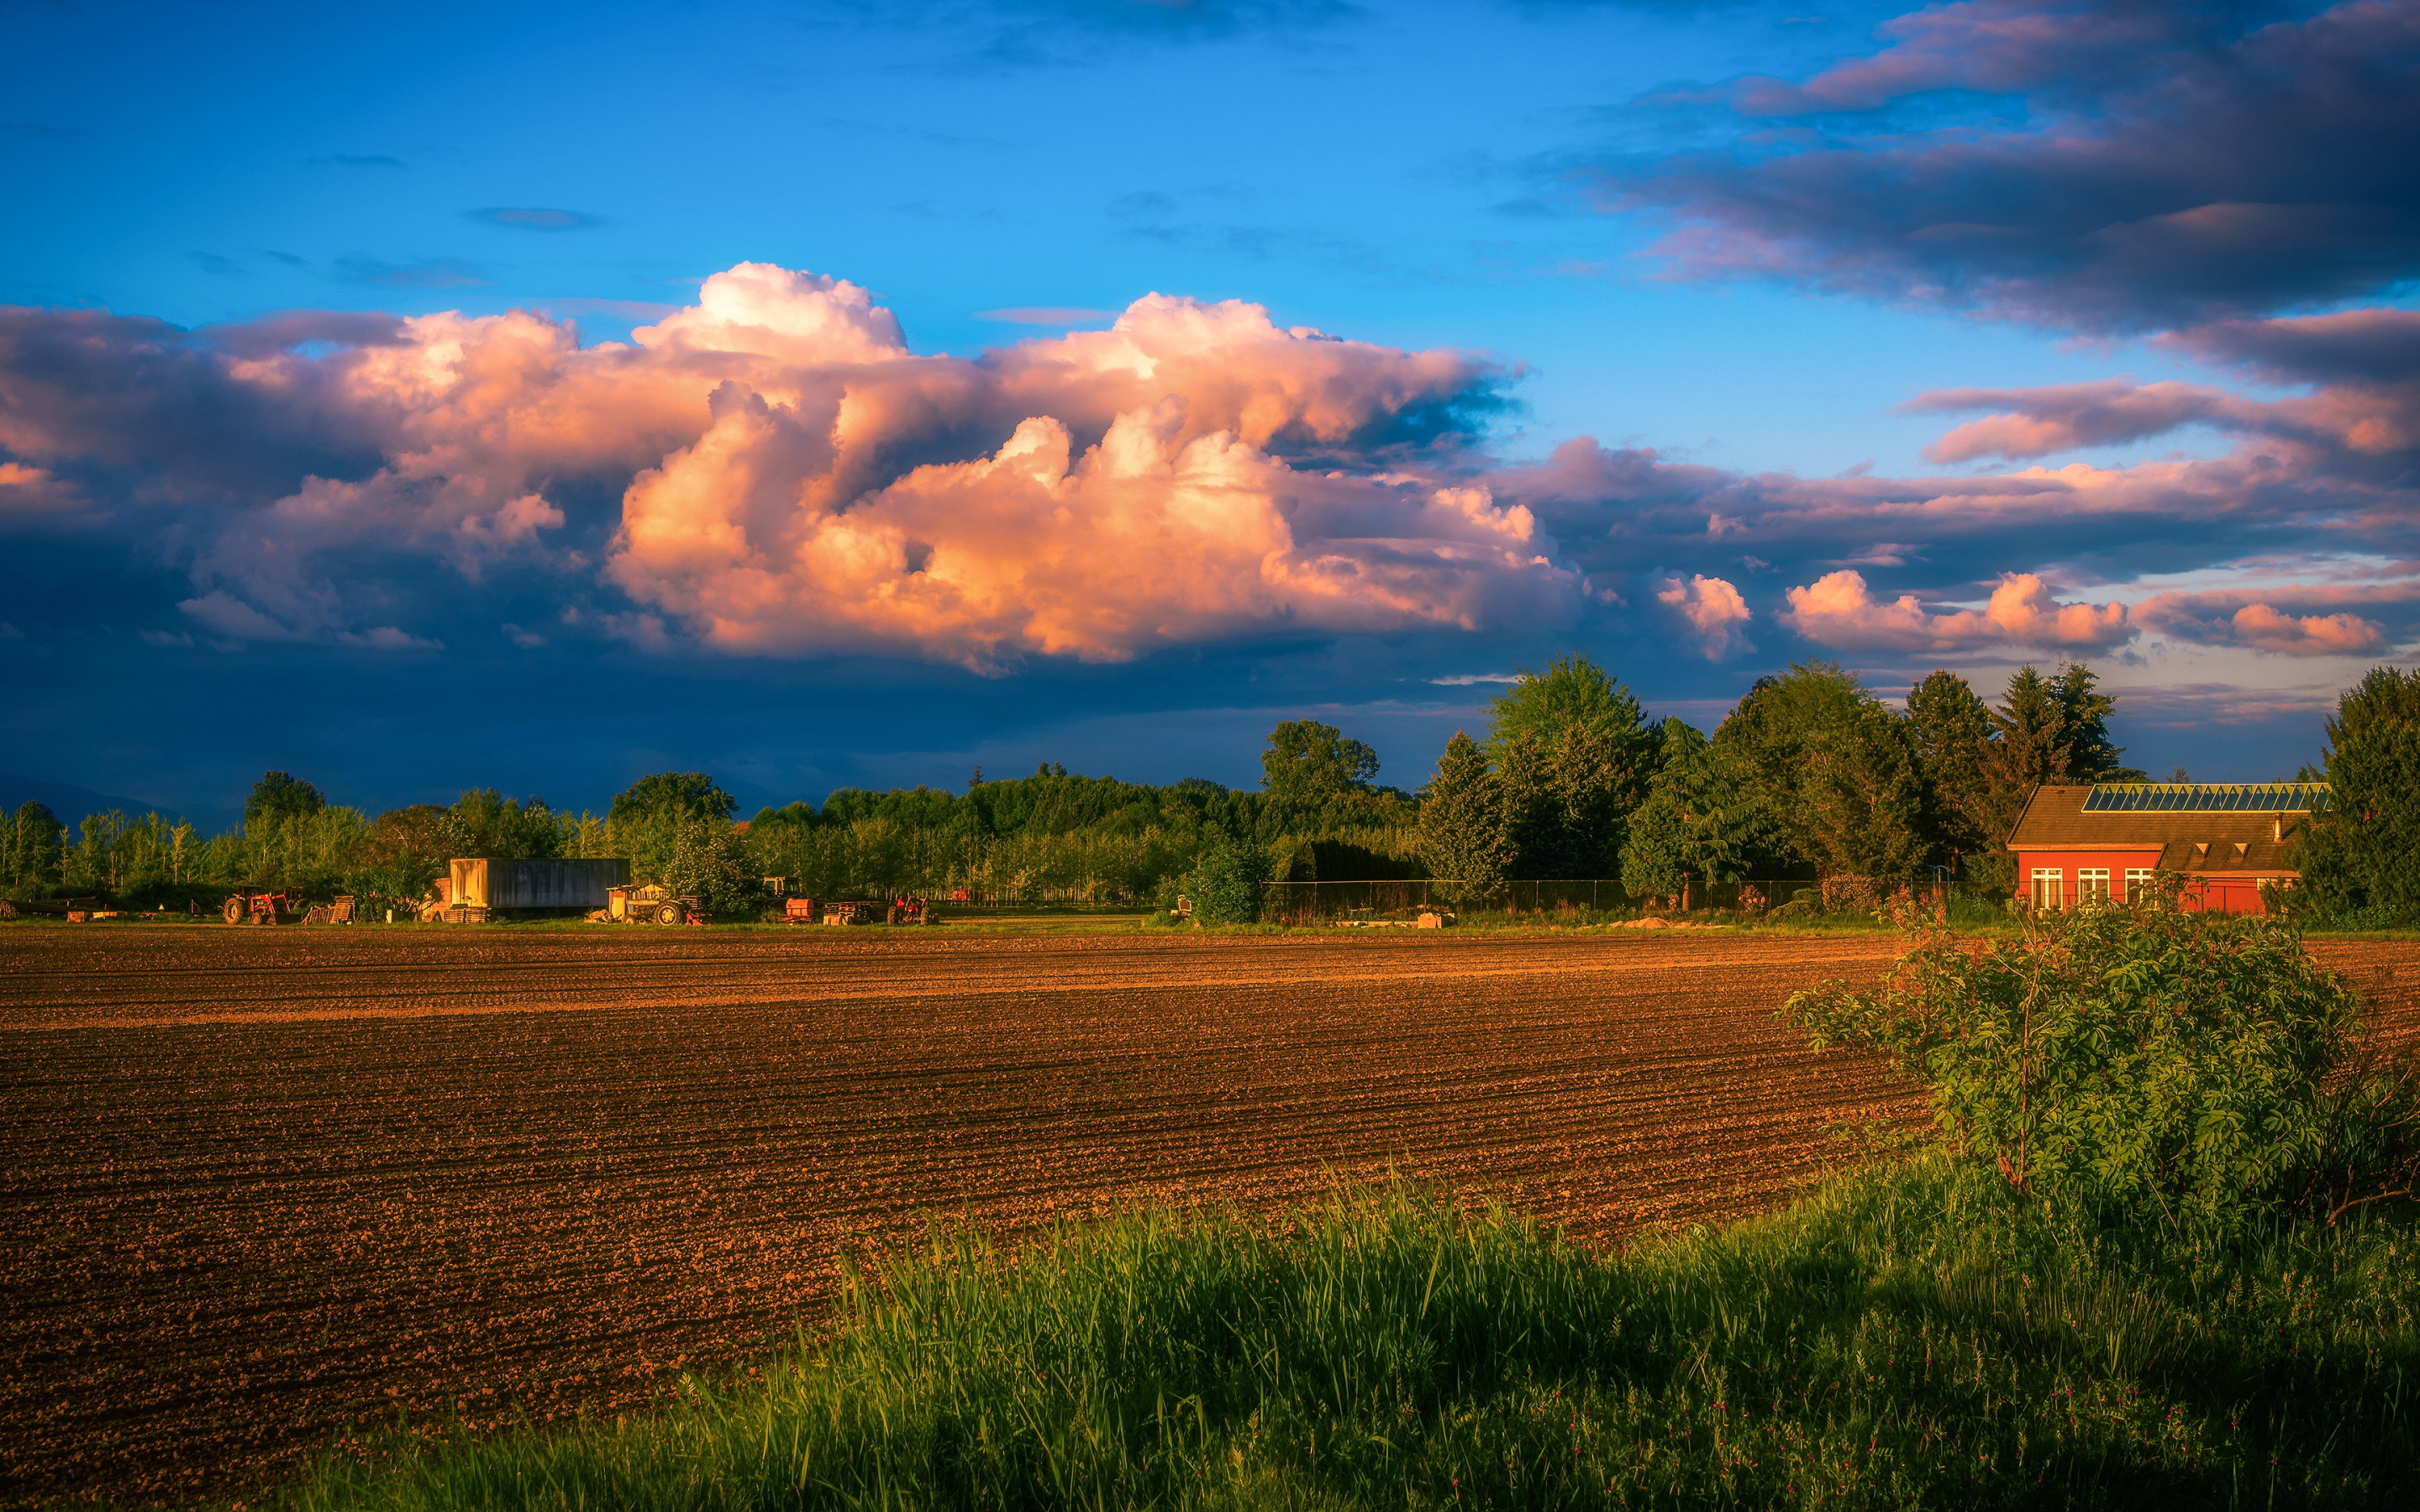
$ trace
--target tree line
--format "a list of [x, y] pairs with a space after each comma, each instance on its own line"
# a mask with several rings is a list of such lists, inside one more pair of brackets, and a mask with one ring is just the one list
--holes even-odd
[[2014, 867], [2001, 844], [2037, 785], [2142, 779], [2107, 732], [2115, 703], [2087, 665], [2018, 669], [1993, 705], [1958, 674], [1938, 670], [1910, 689], [1903, 710], [1893, 710], [1854, 673], [1827, 661], [1806, 662], [1758, 681], [1709, 735], [1678, 717], [1652, 723], [1633, 694], [1593, 663], [1575, 655], [1522, 678], [1494, 702], [1484, 742], [1458, 732], [1448, 746], [1421, 808], [1420, 852], [1432, 872], [1474, 896], [1492, 895], [1508, 879], [1615, 877], [1634, 898], [1681, 897], [1692, 884], [1848, 875], [1897, 883], [1925, 874], [1950, 875], [1975, 890], [2007, 893]]
[[[881, 791], [847, 789], [737, 821], [737, 802], [706, 773], [643, 777], [599, 815], [473, 788], [449, 806], [417, 804], [376, 814], [328, 803], [314, 784], [279, 771], [263, 775], [235, 832], [205, 838], [181, 820], [95, 813], [70, 831], [37, 802], [0, 824], [0, 879], [12, 896], [88, 895], [146, 906], [249, 887], [408, 901], [423, 896], [452, 856], [626, 857], [635, 877], [703, 897], [716, 912], [743, 913], [762, 901], [766, 878], [819, 897], [967, 894], [977, 901], [1121, 904], [1189, 894], [1238, 908], [1272, 881], [1434, 878], [1473, 902], [1526, 879], [1608, 878], [1633, 900], [1681, 898], [1708, 884], [1848, 875], [1890, 882], [1944, 874], [1979, 895], [2008, 896], [2015, 880], [2005, 839], [2037, 785], [2144, 779], [2108, 733], [2115, 702], [2087, 664], [2018, 668], [1992, 702], [1949, 671], [1931, 672], [1894, 709], [1854, 674], [1829, 661], [1803, 662], [1758, 681], [1708, 734], [1680, 718], [1652, 719], [1633, 690], [1581, 655], [1521, 674], [1491, 702], [1481, 738], [1457, 731], [1419, 793], [1381, 783], [1372, 748], [1318, 720], [1280, 722], [1266, 739], [1258, 793], [1194, 778], [1161, 786], [1079, 775], [1047, 762], [1029, 777]], [[2302, 775], [2336, 783], [2336, 806], [2311, 826], [2305, 895], [2310, 906], [2420, 918], [2420, 674], [2381, 667], [2343, 698], [2321, 766]]]

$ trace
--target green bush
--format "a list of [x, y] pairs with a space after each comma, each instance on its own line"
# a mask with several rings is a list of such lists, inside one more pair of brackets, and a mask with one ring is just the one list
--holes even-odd
[[1997, 1167], [2016, 1189], [2123, 1219], [2227, 1234], [2287, 1209], [2334, 1213], [2411, 1182], [2420, 1106], [2411, 1062], [2383, 1057], [2366, 1032], [2362, 1004], [2342, 980], [2313, 963], [2291, 927], [2265, 918], [2105, 908], [2047, 917], [2013, 938], [1983, 942], [1926, 929], [1880, 988], [1861, 992], [1837, 980], [1793, 995], [1781, 1011], [1823, 1046], [1845, 1043], [1881, 1051], [1929, 1087], [1942, 1132], [1953, 1147]]
[[1269, 861], [1258, 848], [1220, 838], [1207, 847], [1187, 882], [1186, 892], [1192, 903], [1192, 918], [1202, 924], [1245, 924], [1256, 921]]

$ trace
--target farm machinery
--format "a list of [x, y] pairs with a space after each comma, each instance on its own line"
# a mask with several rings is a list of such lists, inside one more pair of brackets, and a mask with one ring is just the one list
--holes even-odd
[[699, 896], [680, 895], [660, 885], [650, 884], [635, 887], [616, 887], [609, 890], [607, 907], [588, 916], [591, 921], [674, 926], [686, 923], [703, 926], [707, 920]]
[[355, 922], [359, 917], [355, 896], [340, 895], [329, 903], [310, 904], [292, 892], [242, 890], [229, 896], [220, 909], [225, 922], [233, 925], [276, 925], [299, 922], [313, 924]]
[[230, 895], [224, 903], [221, 911], [225, 922], [231, 925], [272, 926], [297, 922], [305, 907], [295, 895], [286, 891], [258, 891], [245, 889]]
[[882, 901], [823, 901], [789, 892], [789, 877], [768, 876], [762, 879], [764, 890], [781, 903], [781, 912], [775, 921], [789, 925], [846, 927], [860, 925], [920, 925], [939, 922], [925, 898], [900, 895]]
[[901, 897], [884, 901], [835, 902], [822, 903], [819, 910], [814, 900], [787, 899], [783, 922], [795, 924], [815, 924], [836, 927], [876, 924], [898, 925], [920, 925], [939, 922], [937, 917], [923, 898]]

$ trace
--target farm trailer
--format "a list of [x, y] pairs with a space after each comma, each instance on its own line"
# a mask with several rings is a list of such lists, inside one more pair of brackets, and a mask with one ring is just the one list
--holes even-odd
[[483, 922], [495, 918], [579, 917], [609, 904], [611, 893], [628, 886], [628, 862], [620, 858], [563, 859], [453, 858], [448, 876], [435, 884], [435, 895], [422, 906], [423, 921]]

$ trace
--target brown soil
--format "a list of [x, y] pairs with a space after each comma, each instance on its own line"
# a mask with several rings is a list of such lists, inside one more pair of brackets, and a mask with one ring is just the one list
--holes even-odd
[[[803, 1322], [813, 1327], [840, 1251], [900, 1239], [933, 1213], [1010, 1230], [1145, 1198], [1278, 1207], [1348, 1173], [1394, 1169], [1507, 1196], [1587, 1237], [1768, 1207], [1821, 1165], [1829, 1121], [1914, 1112], [1914, 1100], [1864, 1060], [1810, 1055], [1771, 1015], [1787, 992], [1828, 975], [1870, 976], [1894, 949], [1879, 936], [1582, 935], [1264, 937], [366, 928], [274, 931], [101, 925], [0, 929], [0, 1499], [22, 1503], [85, 1492], [144, 1501], [240, 1491], [369, 1427], [461, 1418], [474, 1426], [640, 1406], [685, 1371], [717, 1372]], [[2420, 946], [2338, 946], [2326, 954], [2410, 1011]]]

